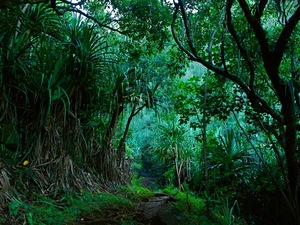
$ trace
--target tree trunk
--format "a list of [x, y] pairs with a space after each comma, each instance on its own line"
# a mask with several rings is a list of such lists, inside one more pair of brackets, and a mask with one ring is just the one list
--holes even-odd
[[175, 170], [177, 182], [178, 187], [181, 191], [181, 178], [182, 162], [179, 166], [179, 162], [178, 151], [176, 147], [174, 147], [173, 150], [174, 154], [174, 158]]
[[96, 156], [96, 160], [95, 160], [97, 171], [105, 178], [103, 179], [114, 180], [118, 180], [117, 176], [119, 176], [117, 168], [118, 168], [117, 161], [117, 156], [113, 150], [111, 144], [112, 140], [118, 121], [118, 119], [123, 110], [123, 106], [117, 104], [114, 110], [113, 111], [112, 116], [105, 135], [104, 141], [102, 145], [101, 153]]
[[136, 106], [135, 104], [130, 115], [128, 118], [124, 132], [119, 144], [118, 149], [120, 152], [123, 148], [124, 151], [124, 147], [126, 139], [130, 126], [131, 122], [135, 115], [136, 116], [145, 106], [146, 105], [141, 106], [136, 112]]
[[293, 88], [290, 82], [286, 85], [285, 92], [285, 102], [282, 103], [283, 107], [282, 111], [283, 111], [284, 120], [286, 128], [285, 129], [285, 137], [284, 148], [287, 168], [288, 178], [288, 182], [287, 187], [290, 195], [289, 197], [291, 202], [290, 203], [293, 208], [293, 213], [298, 225], [300, 223], [300, 219], [297, 192], [298, 194], [298, 178], [299, 174], [298, 169], [297, 158], [296, 154], [297, 150], [297, 133], [296, 122], [294, 102], [293, 92]]
[[[203, 106], [203, 117], [202, 121], [203, 125], [203, 135], [202, 133], [203, 139], [203, 151], [204, 169], [204, 175], [205, 189], [206, 195], [204, 196], [209, 196], [209, 186], [208, 167], [207, 146], [207, 130], [206, 132], [207, 126], [207, 121], [206, 123], [207, 117], [206, 107], [207, 105], [207, 95], [208, 81], [208, 77], [210, 72], [207, 68], [207, 73], [205, 81], [205, 88]], [[210, 213], [210, 203], [208, 200], [206, 203], [206, 212], [208, 216]]]
[[208, 82], [209, 70], [207, 70], [207, 73], [205, 83], [204, 101], [203, 104], [203, 135], [202, 133], [203, 139], [203, 150], [204, 168], [204, 173], [205, 187], [205, 191], [207, 195], [209, 195], [208, 176], [208, 167], [207, 150], [207, 136], [206, 132], [207, 124], [206, 120], [207, 114], [206, 110], [207, 100], [207, 90]]

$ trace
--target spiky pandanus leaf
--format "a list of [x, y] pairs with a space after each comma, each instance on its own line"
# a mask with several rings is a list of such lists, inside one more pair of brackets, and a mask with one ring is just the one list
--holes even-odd
[[[70, 26], [44, 5], [40, 5], [29, 5], [16, 11], [14, 19], [10, 20], [11, 24], [7, 24], [7, 29], [0, 27], [5, 33], [0, 35], [2, 42], [1, 47], [1, 78], [0, 89], [5, 103], [0, 106], [3, 117], [0, 122], [0, 129], [3, 130], [3, 121], [10, 123], [15, 127], [17, 139], [22, 157], [17, 163], [21, 163], [24, 158], [29, 159], [30, 165], [43, 180], [35, 181], [50, 185], [48, 181], [53, 181], [57, 186], [68, 187], [76, 179], [74, 171], [76, 166], [73, 162], [84, 163], [91, 160], [93, 145], [87, 142], [92, 138], [93, 133], [84, 126], [85, 122], [80, 119], [81, 113], [90, 107], [99, 95], [97, 91], [100, 77], [104, 76], [106, 66], [109, 62], [105, 57], [107, 47], [101, 35], [96, 32], [96, 27], [87, 25], [77, 20], [82, 20], [82, 18], [73, 18], [76, 23], [74, 34], [69, 33]], [[43, 176], [38, 169], [44, 167], [45, 174]], [[64, 183], [59, 183], [56, 179], [62, 179]], [[60, 173], [60, 177], [52, 175]], [[4, 21], [5, 17], [0, 17]]]

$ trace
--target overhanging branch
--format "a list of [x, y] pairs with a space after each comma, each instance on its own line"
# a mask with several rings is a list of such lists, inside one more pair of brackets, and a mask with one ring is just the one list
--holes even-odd
[[83, 5], [83, 1], [81, 1], [77, 3], [73, 3], [70, 1], [64, 0], [60, 0], [64, 3], [69, 5], [71, 7], [68, 7], [58, 6], [56, 0], [51, 0], [51, 8], [53, 8], [58, 15], [62, 15], [67, 12], [74, 12], [79, 14], [91, 20], [96, 23], [99, 27], [101, 27], [117, 32], [121, 34], [125, 34], [117, 28], [112, 27], [106, 24], [102, 23], [93, 16], [90, 15], [75, 7], [78, 6]]
[[261, 17], [263, 14], [265, 8], [268, 2], [268, 0], [260, 0], [260, 1], [257, 5], [255, 14], [255, 18], [258, 19], [256, 20], [260, 22]]
[[91, 20], [97, 24], [98, 26], [106, 28], [112, 31], [119, 32], [117, 33], [123, 34], [125, 33], [119, 30], [120, 29], [114, 28], [112, 27], [107, 25], [107, 24], [102, 23], [94, 17], [76, 8], [67, 8], [69, 9], [64, 9], [64, 12], [75, 12]]
[[255, 19], [256, 18], [251, 15], [251, 12], [248, 5], [245, 0], [238, 0], [240, 5], [249, 24], [253, 30], [255, 34], [256, 38], [259, 43], [261, 50], [262, 56], [266, 64], [268, 64], [270, 60], [270, 52], [271, 54], [269, 43], [264, 30], [261, 25], [259, 20]]
[[275, 57], [273, 57], [274, 59], [274, 67], [279, 67], [280, 64], [285, 50], [288, 42], [294, 30], [300, 19], [300, 6], [298, 6], [298, 7], [294, 13], [289, 19], [283, 29], [276, 43], [275, 48], [272, 55]]
[[241, 53], [242, 57], [244, 58], [247, 65], [249, 69], [250, 75], [250, 81], [249, 83], [250, 89], [253, 89], [255, 74], [254, 76], [255, 69], [254, 71], [254, 66], [251, 62], [250, 58], [247, 51], [246, 50], [242, 45], [242, 44], [239, 39], [236, 31], [232, 22], [232, 18], [231, 9], [233, 4], [233, 0], [228, 0], [226, 6], [226, 20], [228, 29], [234, 40], [237, 45], [238, 48]]
[[[216, 66], [211, 62], [205, 60], [200, 56], [197, 53], [196, 47], [195, 47], [191, 38], [188, 23], [186, 14], [184, 6], [182, 0], [179, 0], [177, 5], [175, 5], [175, 11], [173, 15], [173, 19], [171, 28], [173, 37], [175, 41], [181, 50], [189, 56], [190, 60], [198, 62], [207, 68], [215, 73], [228, 79], [239, 85], [241, 89], [245, 92], [249, 100], [252, 104], [254, 109], [258, 112], [264, 112], [269, 114], [276, 120], [280, 123], [283, 123], [283, 117], [273, 109], [270, 106], [266, 101], [256, 94], [257, 93], [246, 84], [237, 76], [232, 74], [226, 70]], [[185, 32], [187, 39], [188, 45], [190, 50], [186, 49], [183, 45], [179, 40], [176, 35], [175, 28], [175, 23], [178, 16], [179, 9], [181, 11]], [[239, 0], [242, 1], [244, 0]]]

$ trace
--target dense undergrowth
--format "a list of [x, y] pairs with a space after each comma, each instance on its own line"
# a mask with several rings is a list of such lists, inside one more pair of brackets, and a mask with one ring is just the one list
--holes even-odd
[[68, 192], [58, 196], [54, 196], [34, 195], [29, 199], [16, 200], [7, 204], [7, 211], [6, 218], [1, 218], [1, 221], [5, 224], [22, 224], [26, 221], [29, 225], [38, 224], [36, 225], [53, 224], [58, 225], [71, 224], [77, 220], [84, 217], [93, 212], [94, 213], [108, 208], [114, 206], [129, 208], [134, 207], [131, 201], [123, 197], [116, 196], [110, 193], [92, 193], [87, 191], [83, 191], [79, 193]]
[[[142, 178], [138, 179], [134, 178], [129, 185], [117, 187], [109, 192], [99, 192], [97, 193], [84, 190], [80, 192], [66, 192], [54, 195], [43, 195], [33, 193], [29, 195], [19, 197], [5, 205], [5, 212], [2, 213], [0, 220], [1, 224], [18, 224], [41, 225], [56, 224], [54, 225], [75, 224], [84, 224], [85, 220], [98, 216], [104, 215], [106, 220], [112, 219], [111, 224], [130, 224], [134, 225], [143, 224], [141, 216], [139, 213], [138, 204], [140, 202], [149, 200], [156, 192], [168, 194], [174, 199], [171, 204], [180, 214], [175, 216], [181, 217], [182, 221], [186, 221], [186, 224], [244, 224], [233, 213], [233, 208], [230, 208], [229, 205], [219, 206], [212, 210], [209, 216], [206, 211], [206, 201], [195, 194], [188, 191], [181, 191], [171, 186], [167, 187], [162, 190], [152, 191], [142, 186], [140, 182]], [[110, 215], [116, 218], [106, 218]]]
[[181, 211], [184, 218], [187, 222], [186, 224], [217, 225], [217, 224], [222, 225], [230, 225], [234, 224], [236, 225], [247, 224], [237, 213], [239, 211], [235, 209], [236, 203], [234, 203], [231, 206], [226, 200], [224, 203], [220, 201], [215, 201], [216, 203], [210, 207], [209, 211], [207, 211], [207, 200], [200, 197], [196, 194], [187, 190], [185, 191], [179, 191], [178, 189], [169, 186], [164, 189], [163, 188], [163, 192], [174, 196], [176, 200], [173, 204], [173, 206]]

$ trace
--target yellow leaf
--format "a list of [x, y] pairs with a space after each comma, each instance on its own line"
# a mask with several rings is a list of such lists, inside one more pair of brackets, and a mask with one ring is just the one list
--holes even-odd
[[28, 165], [29, 163], [28, 159], [27, 161], [26, 159], [23, 163], [24, 166]]

